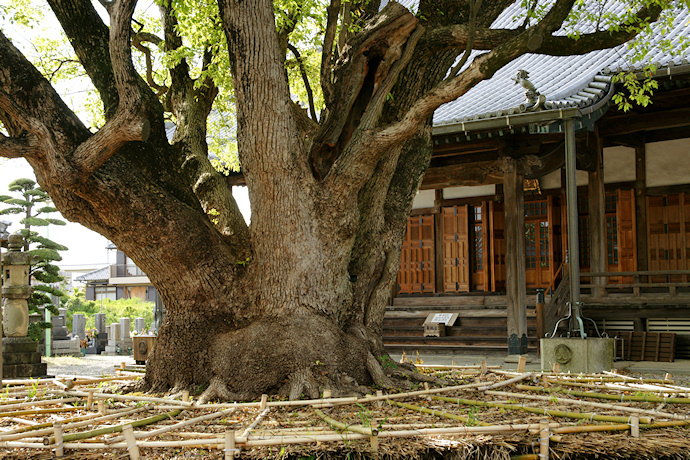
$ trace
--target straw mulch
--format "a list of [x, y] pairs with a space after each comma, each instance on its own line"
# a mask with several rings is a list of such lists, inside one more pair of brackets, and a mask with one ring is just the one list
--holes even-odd
[[642, 380], [608, 373], [592, 376], [546, 373], [521, 373], [477, 368], [436, 370], [447, 384], [406, 393], [385, 392], [360, 398], [328, 398], [314, 401], [292, 402], [265, 400], [251, 403], [198, 405], [191, 399], [130, 394], [120, 395], [116, 391], [141, 376], [123, 373], [109, 381], [60, 378], [36, 382], [10, 382], [0, 392], [0, 459], [49, 459], [62, 453], [64, 458], [225, 459], [235, 458], [316, 459], [514, 459], [525, 460], [535, 458], [548, 445], [548, 459], [588, 458], [690, 458], [690, 432], [685, 420], [690, 408], [690, 388], [677, 386], [670, 380]]

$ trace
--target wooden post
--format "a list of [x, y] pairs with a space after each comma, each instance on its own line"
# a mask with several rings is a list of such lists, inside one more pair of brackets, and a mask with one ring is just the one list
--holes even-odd
[[328, 399], [332, 397], [332, 391], [329, 389], [324, 389], [323, 394], [323, 399]]
[[[579, 252], [577, 198], [576, 165], [576, 145], [574, 121], [571, 119], [565, 120], [565, 149], [567, 220], [567, 234], [569, 261], [570, 291], [570, 300], [572, 308], [573, 319], [580, 316], [579, 308], [580, 296], [580, 275]], [[573, 321], [571, 318], [571, 333], [573, 330]]]
[[136, 441], [131, 423], [123, 426], [122, 431], [128, 447], [127, 447], [131, 460], [138, 460], [140, 457], [139, 452], [139, 448]]
[[[646, 143], [643, 135], [635, 146], [635, 226], [637, 250], [637, 270], [642, 271], [649, 270], [648, 259], [648, 244], [646, 205]], [[645, 282], [649, 280], [644, 277]]]
[[234, 430], [225, 432], [225, 443], [224, 456], [225, 460], [230, 460], [235, 458], [236, 454], [235, 439], [235, 434]]
[[441, 208], [441, 204], [443, 199], [443, 189], [435, 189], [434, 214], [434, 236], [436, 244], [435, 245], [435, 292], [440, 293], [444, 292], [444, 269], [443, 246], [443, 216]]
[[519, 355], [527, 353], [526, 286], [525, 269], [525, 234], [524, 211], [524, 175], [517, 172], [516, 167], [516, 162], [512, 160], [504, 173], [503, 181], [505, 198], [504, 209], [505, 218], [506, 276], [508, 355]]
[[560, 373], [560, 363], [556, 362], [553, 365], [552, 372], [555, 373]]
[[88, 392], [87, 402], [86, 407], [87, 410], [91, 410], [93, 405], [93, 397], [95, 390], [91, 389]]
[[[605, 212], [605, 195], [603, 171], [603, 141], [596, 133], [589, 135], [590, 146], [595, 148], [595, 160], [594, 171], [588, 174], [589, 237], [590, 245], [590, 271], [595, 272], [607, 272], [607, 242]], [[598, 286], [591, 293], [598, 298], [606, 295], [606, 290], [602, 285], [606, 284], [606, 277], [591, 278], [591, 283]]]
[[184, 402], [188, 402], [189, 400], [189, 391], [187, 390], [183, 390], [182, 393], [182, 401]]
[[53, 428], [54, 428], [55, 444], [55, 457], [61, 457], [64, 455], [63, 440], [63, 434], [62, 423], [58, 421], [54, 423]]
[[631, 436], [634, 438], [639, 438], [640, 436], [639, 422], [640, 420], [638, 415], [635, 415], [631, 416], [631, 424], [630, 422], [631, 430]]
[[99, 399], [97, 403], [98, 407], [98, 412], [106, 415], [105, 404], [104, 400], [100, 399]]
[[540, 420], [540, 439], [539, 443], [540, 445], [540, 451], [539, 456], [540, 460], [549, 460], [549, 439], [550, 433], [548, 420]]
[[487, 372], [488, 368], [486, 359], [482, 359], [481, 364], [481, 375], [485, 375]]
[[520, 356], [518, 362], [517, 372], [520, 373], [524, 373], [526, 362], [527, 358], [524, 356]]
[[267, 408], [268, 396], [267, 394], [262, 394], [261, 400], [260, 409], [263, 410]]

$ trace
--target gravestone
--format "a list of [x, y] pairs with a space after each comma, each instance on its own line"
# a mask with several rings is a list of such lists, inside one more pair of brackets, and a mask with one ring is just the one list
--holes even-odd
[[130, 318], [120, 318], [121, 332], [121, 336], [120, 345], [123, 355], [131, 353], [132, 347], [132, 340], [130, 330], [131, 326], [131, 322]]
[[136, 318], [135, 319], [135, 330], [138, 336], [144, 333], [145, 329], [145, 319], [140, 317]]
[[106, 319], [106, 315], [103, 313], [96, 313], [94, 316], [95, 323], [95, 327], [100, 335], [101, 332], [102, 333], [107, 333]]
[[89, 348], [87, 348], [87, 354], [100, 354], [104, 353], [107, 345], [108, 337], [108, 328], [106, 325], [106, 315], [103, 313], [96, 313], [94, 317], [96, 333], [90, 344]]
[[53, 325], [51, 337], [52, 337], [51, 354], [55, 356], [62, 355], [67, 355], [78, 356], [80, 352], [79, 342], [78, 339], [69, 335], [69, 331], [66, 326], [66, 319], [67, 309], [61, 308], [58, 316], [52, 316], [51, 321]]
[[84, 315], [75, 313], [72, 319], [72, 338], [77, 337], [82, 340], [86, 337], [86, 321]]
[[115, 356], [118, 354], [118, 350], [120, 342], [121, 332], [121, 327], [120, 323], [112, 323], [109, 327], [107, 347], [106, 345], [105, 350], [105, 354], [109, 356]]

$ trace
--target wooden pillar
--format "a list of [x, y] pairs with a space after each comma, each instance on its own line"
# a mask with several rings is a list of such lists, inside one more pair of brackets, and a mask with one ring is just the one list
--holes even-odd
[[444, 286], [443, 282], [444, 272], [443, 245], [443, 230], [442, 226], [443, 222], [443, 216], [441, 210], [441, 203], [443, 199], [443, 189], [435, 189], [434, 214], [434, 218], [435, 270], [435, 292], [440, 293], [444, 292]]
[[505, 238], [506, 252], [505, 258], [506, 262], [507, 329], [508, 339], [508, 355], [527, 354], [526, 288], [525, 269], [526, 264], [525, 253], [524, 191], [524, 175], [517, 172], [513, 161], [509, 171], [505, 172], [503, 181], [504, 189]]
[[637, 270], [642, 271], [649, 270], [648, 259], [648, 244], [647, 229], [646, 206], [646, 144], [643, 136], [635, 147], [635, 169], [636, 173], [635, 188], [635, 218], [637, 250]]
[[[605, 212], [605, 196], [603, 170], [603, 142], [598, 133], [590, 134], [590, 146], [595, 147], [596, 155], [594, 171], [588, 174], [589, 229], [590, 241], [590, 270], [593, 272], [607, 272], [607, 242]], [[593, 294], [598, 297], [605, 295], [605, 290], [602, 286], [594, 289]], [[596, 278], [591, 280], [592, 284], [601, 285], [605, 284], [605, 278]]]

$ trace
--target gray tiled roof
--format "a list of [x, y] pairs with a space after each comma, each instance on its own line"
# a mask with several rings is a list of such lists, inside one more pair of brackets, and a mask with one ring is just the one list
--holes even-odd
[[110, 267], [106, 266], [106, 267], [89, 272], [83, 275], [81, 275], [75, 278], [76, 281], [84, 282], [97, 281], [105, 281], [109, 280]]
[[[523, 55], [502, 68], [490, 79], [481, 82], [460, 98], [437, 109], [433, 118], [435, 126], [457, 123], [520, 113], [519, 107], [525, 100], [524, 89], [513, 81], [519, 69], [529, 71], [529, 79], [540, 93], [546, 97], [545, 109], [555, 109], [590, 106], [605, 97], [609, 92], [611, 79], [610, 74], [622, 70], [641, 70], [649, 61], [661, 68], [688, 63], [689, 51], [682, 52], [682, 37], [690, 37], [690, 15], [686, 9], [673, 11], [673, 26], [662, 35], [660, 26], [656, 27], [650, 50], [644, 62], [632, 63], [634, 51], [625, 45], [577, 56], [550, 56], [534, 54]], [[492, 28], [516, 28], [519, 24], [518, 15], [521, 2], [519, 1], [504, 12], [493, 24]], [[615, 13], [627, 5], [623, 2], [609, 2]], [[586, 32], [593, 27], [585, 22], [577, 27], [582, 32]], [[672, 53], [662, 46], [664, 39], [669, 39]], [[474, 56], [481, 54], [475, 50]], [[557, 33], [564, 34], [564, 30]]]

